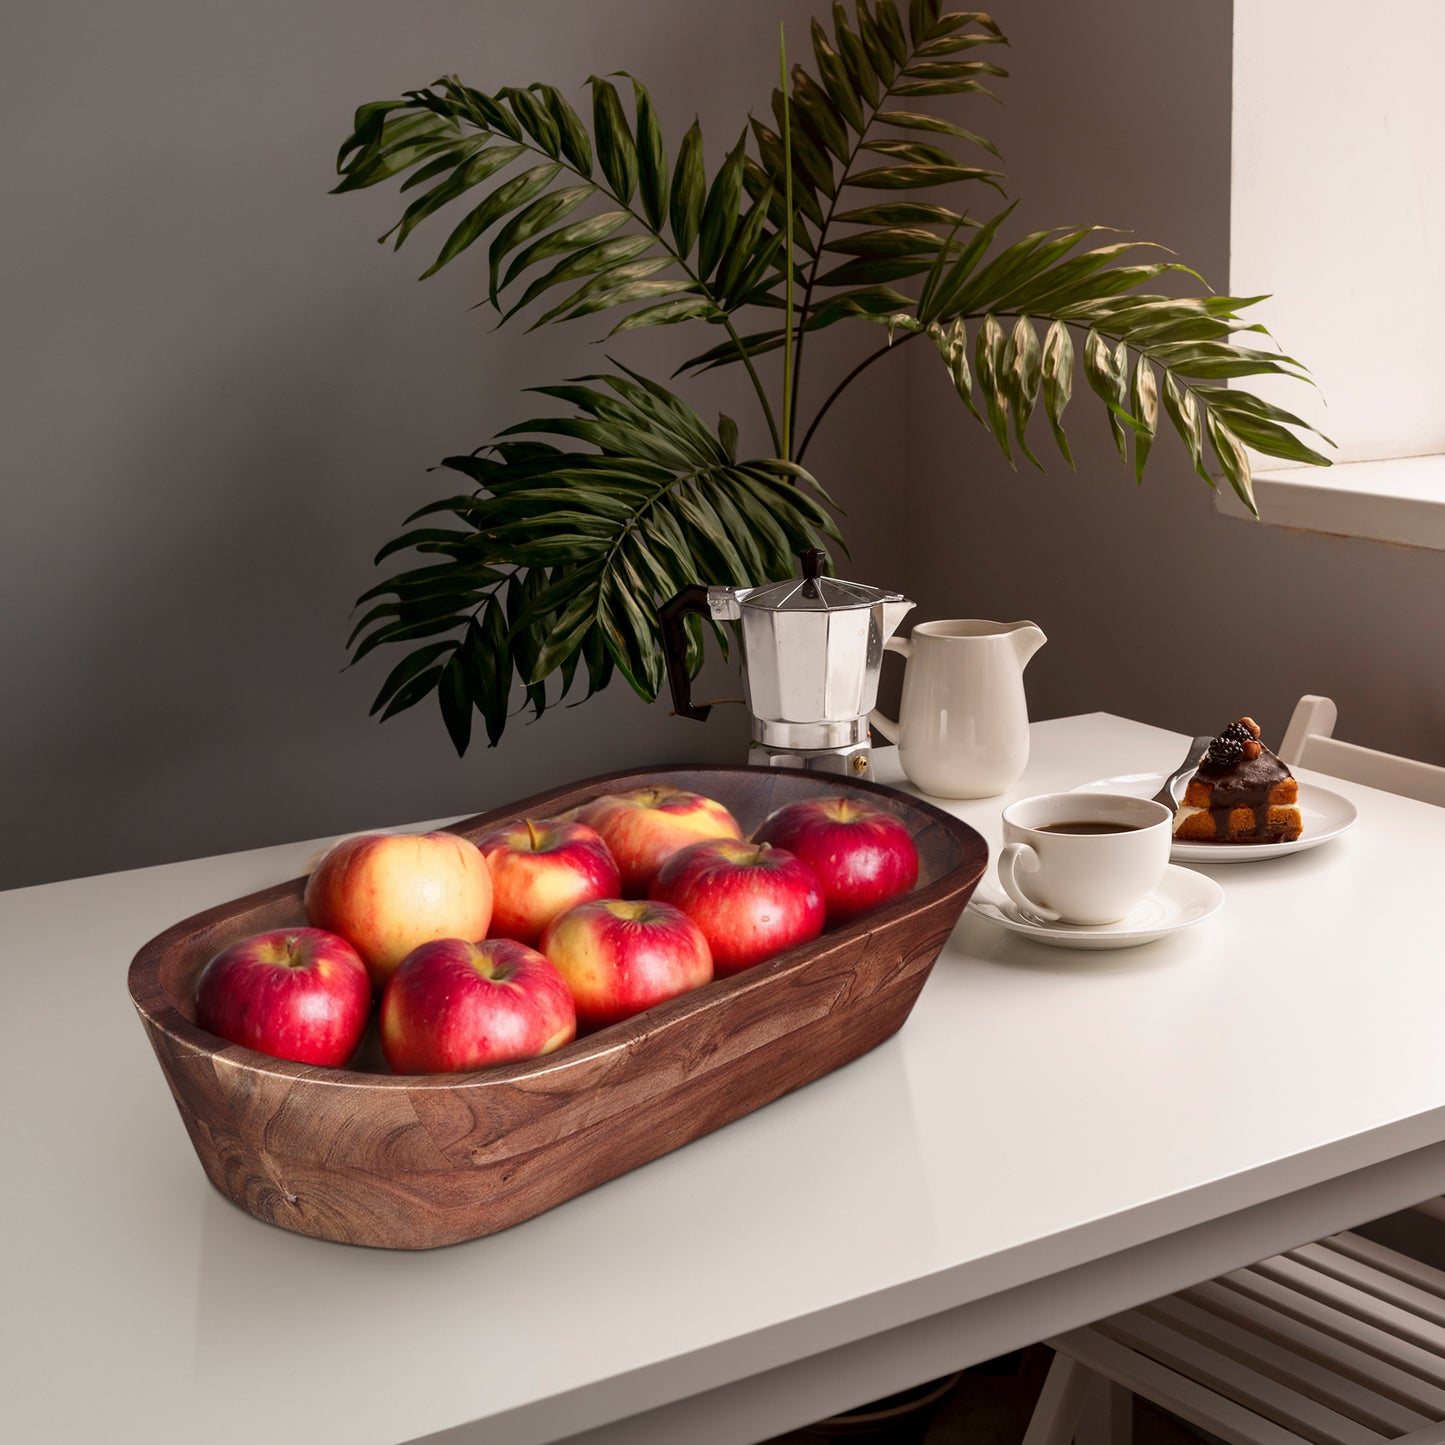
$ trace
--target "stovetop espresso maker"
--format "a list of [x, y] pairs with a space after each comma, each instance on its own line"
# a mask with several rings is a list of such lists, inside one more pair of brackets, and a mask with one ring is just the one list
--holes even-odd
[[742, 623], [746, 701], [752, 716], [749, 762], [757, 765], [791, 767], [866, 777], [870, 775], [869, 714], [875, 705], [884, 645], [915, 604], [898, 593], [820, 575], [824, 553], [814, 548], [801, 555], [803, 576], [756, 587], [690, 586], [660, 608], [667, 671], [676, 713], [703, 721], [711, 706], [692, 704], [684, 619], [690, 614]]

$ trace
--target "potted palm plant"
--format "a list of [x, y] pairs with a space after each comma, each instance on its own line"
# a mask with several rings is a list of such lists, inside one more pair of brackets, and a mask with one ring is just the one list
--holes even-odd
[[[1328, 461], [1298, 436], [1305, 422], [1227, 381], [1258, 375], [1302, 376], [1300, 365], [1278, 351], [1239, 344], [1251, 298], [1164, 294], [1153, 286], [1170, 272], [1201, 277], [1148, 245], [1090, 226], [1000, 239], [1010, 213], [994, 145], [936, 107], [936, 98], [978, 95], [1006, 71], [993, 61], [1006, 37], [987, 13], [946, 10], [935, 0], [835, 0], [830, 25], [812, 22], [811, 67], [783, 62], [770, 117], [751, 117], [711, 174], [697, 123], [670, 146], [645, 86], [631, 77], [590, 77], [588, 118], [549, 84], [482, 92], [451, 76], [401, 98], [362, 105], [338, 158], [341, 193], [396, 179], [413, 197], [388, 236], [398, 245], [448, 209], [453, 222], [426, 276], [464, 256], [485, 270], [488, 302], [503, 322], [592, 320], [612, 335], [650, 326], [708, 327], [707, 343], [677, 373], [689, 378], [719, 367], [745, 368], [772, 452], [740, 457], [738, 425], [724, 415], [713, 427], [672, 388], [613, 361], [600, 373], [535, 390], [553, 404], [472, 453], [443, 460], [454, 489], [413, 513], [376, 562], [410, 549], [426, 557], [368, 590], [351, 641], [353, 662], [380, 646], [404, 649], [372, 706], [386, 718], [434, 694], [455, 748], [466, 750], [476, 713], [495, 745], [517, 697], [539, 714], [578, 685], [590, 695], [621, 675], [644, 699], [656, 699], [665, 675], [656, 608], [691, 581], [744, 585], [791, 574], [797, 552], [841, 539], [828, 496], [803, 463], [821, 421], [862, 371], [914, 342], [935, 348], [963, 403], [1009, 456], [1035, 464], [1040, 412], [1059, 452], [1072, 465], [1064, 423], [1078, 365], [1106, 414], [1122, 462], [1142, 477], [1163, 413], [1209, 486], [1217, 470], [1253, 511], [1247, 451], [1318, 465]], [[879, 343], [832, 386], [810, 417], [799, 416], [800, 380], [814, 333], [842, 324], [875, 327]], [[781, 384], [770, 394], [757, 362], [781, 351]], [[690, 665], [701, 664], [702, 629], [691, 634]]]

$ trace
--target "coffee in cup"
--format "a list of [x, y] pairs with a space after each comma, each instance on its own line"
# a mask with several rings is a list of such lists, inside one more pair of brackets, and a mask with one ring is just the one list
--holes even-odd
[[1015, 905], [1046, 922], [1095, 925], [1117, 922], [1159, 886], [1169, 861], [1173, 812], [1161, 803], [1124, 794], [1090, 793], [1053, 793], [1017, 801], [1003, 812], [1004, 846], [997, 861], [1000, 884]]

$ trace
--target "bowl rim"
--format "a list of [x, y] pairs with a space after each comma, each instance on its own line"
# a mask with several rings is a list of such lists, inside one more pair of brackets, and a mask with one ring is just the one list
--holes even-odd
[[748, 776], [762, 773], [818, 783], [820, 790], [856, 791], [885, 798], [943, 827], [962, 849], [959, 863], [932, 881], [740, 973], [717, 979], [616, 1023], [577, 1038], [552, 1053], [472, 1071], [426, 1074], [397, 1074], [306, 1064], [261, 1053], [206, 1031], [182, 1014], [160, 981], [160, 965], [174, 947], [240, 912], [290, 900], [300, 905], [306, 874], [206, 908], [177, 922], [141, 946], [129, 966], [127, 980], [132, 1002], [144, 1020], [192, 1053], [221, 1058], [233, 1066], [309, 1086], [436, 1091], [501, 1088], [569, 1069], [589, 1067], [604, 1056], [635, 1050], [644, 1040], [680, 1027], [698, 1010], [708, 1008], [724, 996], [742, 995], [811, 964], [864, 935], [880, 932], [978, 883], [988, 863], [988, 846], [976, 829], [927, 800], [871, 780], [799, 769], [683, 763], [616, 770], [572, 782], [457, 821], [439, 830], [466, 836], [487, 832], [541, 804], [577, 795], [595, 795], [624, 780], [642, 788], [649, 778], [678, 774]]

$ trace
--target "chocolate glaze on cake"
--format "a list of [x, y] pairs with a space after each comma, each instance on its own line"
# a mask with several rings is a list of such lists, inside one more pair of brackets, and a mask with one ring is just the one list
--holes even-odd
[[1259, 756], [1230, 764], [1215, 763], [1207, 753], [1197, 768], [1195, 778], [1208, 785], [1210, 792], [1209, 812], [1214, 822], [1216, 837], [1222, 840], [1228, 835], [1232, 810], [1239, 808], [1250, 808], [1254, 815], [1254, 828], [1247, 834], [1235, 833], [1234, 842], [1266, 841], [1270, 838], [1269, 815], [1270, 795], [1277, 785], [1292, 776], [1276, 754], [1261, 745]]

